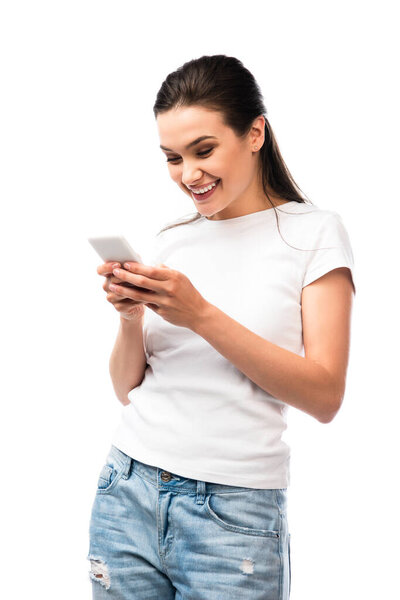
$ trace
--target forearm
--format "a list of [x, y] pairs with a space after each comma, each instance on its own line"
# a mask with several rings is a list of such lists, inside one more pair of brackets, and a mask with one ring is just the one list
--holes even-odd
[[141, 383], [143, 379], [146, 366], [146, 358], [143, 343], [143, 319], [134, 322], [120, 317], [120, 325], [115, 344], [109, 362], [109, 369], [114, 389], [118, 398], [124, 405], [129, 403], [127, 396], [128, 392]]
[[192, 330], [206, 340], [222, 355], [259, 387], [276, 398], [311, 415], [321, 422], [329, 422], [338, 410], [339, 401], [332, 377], [325, 368], [311, 360], [271, 343], [242, 325], [212, 304], [207, 303], [204, 310], [193, 325]]

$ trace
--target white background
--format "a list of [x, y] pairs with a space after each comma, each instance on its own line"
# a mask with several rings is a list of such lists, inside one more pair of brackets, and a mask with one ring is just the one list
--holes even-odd
[[1, 222], [1, 451], [2, 460], [1, 587], [3, 598], [81, 599], [92, 597], [87, 555], [89, 518], [99, 471], [122, 411], [109, 378], [108, 365], [120, 318], [105, 296], [96, 268], [101, 262], [87, 242], [87, 235], [122, 232], [146, 260], [153, 235], [166, 223], [196, 211], [194, 206], [169, 178], [152, 109], [158, 89], [167, 75], [188, 60], [207, 54], [236, 55], [255, 76], [263, 92], [268, 115], [285, 161], [297, 183], [315, 205], [340, 212], [350, 236], [355, 260], [357, 293], [354, 304], [351, 352], [344, 405], [332, 423], [324, 425], [295, 409], [290, 409], [288, 437], [292, 447], [288, 516], [292, 538], [292, 600], [318, 600], [394, 598], [397, 583], [399, 519], [398, 469], [398, 352], [399, 324], [396, 288], [398, 273], [399, 188], [398, 183], [399, 96], [396, 87], [399, 46], [394, 2], [208, 2], [151, 2], [145, 8], [134, 1], [7, 1], [0, 4], [0, 96]]

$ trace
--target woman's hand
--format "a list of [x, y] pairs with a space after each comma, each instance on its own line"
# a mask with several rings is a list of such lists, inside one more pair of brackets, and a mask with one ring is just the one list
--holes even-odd
[[145, 289], [139, 290], [118, 285], [110, 285], [110, 289], [121, 299], [126, 299], [130, 302], [141, 302], [172, 324], [192, 329], [196, 321], [203, 313], [208, 304], [186, 276], [181, 272], [174, 270], [163, 264], [155, 266], [149, 266], [134, 262], [124, 263], [124, 269], [114, 269], [113, 274], [124, 282], [133, 284]]
[[97, 273], [106, 277], [106, 280], [103, 285], [103, 289], [107, 292], [107, 300], [114, 305], [115, 309], [120, 313], [120, 316], [130, 321], [140, 321], [144, 315], [144, 305], [140, 301], [130, 298], [124, 298], [119, 294], [113, 293], [110, 289], [110, 284], [115, 283], [122, 283], [122, 280], [113, 275], [113, 266], [117, 265], [120, 266], [120, 263], [107, 262], [97, 267]]

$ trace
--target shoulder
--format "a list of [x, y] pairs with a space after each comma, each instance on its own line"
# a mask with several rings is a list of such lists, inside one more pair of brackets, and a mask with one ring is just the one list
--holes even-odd
[[294, 226], [308, 227], [313, 228], [316, 226], [321, 226], [341, 220], [341, 215], [336, 211], [331, 209], [323, 208], [315, 204], [298, 202], [291, 202], [286, 205], [281, 205], [276, 208], [279, 218], [284, 219], [285, 223], [293, 223]]
[[322, 208], [316, 205], [299, 203], [290, 211], [290, 215], [294, 215], [293, 219], [288, 217], [290, 225], [289, 226], [300, 233], [305, 235], [309, 239], [313, 238], [318, 239], [319, 237], [336, 239], [341, 239], [347, 242], [347, 232], [345, 224], [341, 214], [337, 211], [332, 209]]
[[349, 237], [348, 232], [341, 214], [334, 210], [320, 209], [316, 212], [314, 224], [314, 229], [316, 236], [323, 239], [325, 243], [331, 243], [334, 245], [349, 245]]
[[[305, 270], [302, 287], [304, 287], [331, 271], [338, 269], [335, 274], [335, 280], [340, 276], [345, 275], [345, 280], [351, 274], [354, 283], [354, 259], [352, 247], [348, 231], [344, 223], [340, 213], [334, 210], [323, 209], [319, 209], [314, 212], [312, 228], [307, 230], [308, 242], [310, 251], [307, 254], [305, 266]], [[349, 270], [343, 269], [344, 266]]]
[[283, 211], [278, 211], [278, 217], [279, 221], [282, 225], [282, 233], [289, 242], [294, 245], [301, 248], [311, 250], [320, 246], [333, 245], [340, 245], [349, 243], [347, 231], [341, 215], [336, 210], [323, 208], [313, 204], [303, 203], [296, 203], [288, 206], [289, 207], [282, 206]]
[[290, 203], [286, 208], [284, 204], [277, 208], [280, 215], [282, 212], [284, 216], [289, 215], [289, 216], [293, 215], [297, 219], [301, 219], [305, 223], [307, 222], [313, 225], [318, 224], [323, 224], [330, 221], [334, 221], [336, 219], [341, 219], [340, 213], [332, 209], [322, 208], [316, 204], [295, 202], [296, 203]]

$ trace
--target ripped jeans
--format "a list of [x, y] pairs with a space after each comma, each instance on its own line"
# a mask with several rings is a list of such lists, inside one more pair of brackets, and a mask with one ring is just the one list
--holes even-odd
[[89, 526], [89, 552], [87, 556], [91, 566], [90, 573], [93, 600], [288, 600], [290, 592], [290, 536], [287, 519], [287, 489], [259, 489], [230, 486], [189, 479], [133, 459], [112, 444], [99, 475]]

